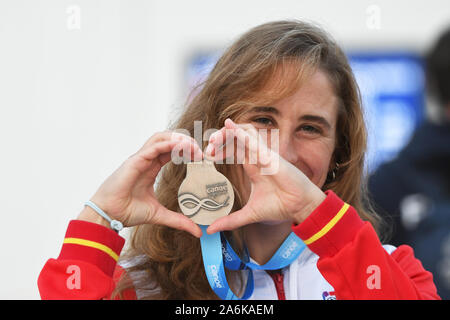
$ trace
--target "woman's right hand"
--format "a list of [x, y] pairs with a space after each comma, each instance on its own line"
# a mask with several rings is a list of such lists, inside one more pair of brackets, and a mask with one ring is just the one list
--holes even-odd
[[199, 162], [203, 157], [202, 151], [194, 139], [186, 135], [170, 131], [155, 133], [139, 151], [130, 157], [114, 172], [102, 184], [90, 200], [103, 210], [112, 219], [120, 221], [125, 227], [129, 227], [144, 224], [154, 224], [165, 225], [172, 228], [186, 231], [199, 238], [202, 233], [200, 227], [181, 213], [175, 212], [167, 209], [156, 199], [154, 191], [154, 183], [159, 172], [164, 165], [171, 160], [172, 150], [179, 152], [185, 158]]

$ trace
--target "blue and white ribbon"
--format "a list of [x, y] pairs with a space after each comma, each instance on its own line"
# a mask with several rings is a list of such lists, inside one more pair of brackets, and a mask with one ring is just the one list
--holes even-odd
[[[246, 300], [252, 295], [254, 287], [253, 278], [253, 270], [275, 270], [283, 268], [291, 264], [300, 254], [304, 250], [306, 246], [300, 238], [292, 232], [285, 240], [277, 251], [266, 264], [260, 265], [250, 262], [248, 256], [244, 257], [245, 262], [240, 259], [222, 233], [220, 232], [209, 235], [206, 233], [207, 225], [200, 225], [203, 233], [200, 239], [202, 251], [202, 255], [206, 274], [211, 287], [216, 294], [223, 300]], [[234, 270], [248, 270], [249, 274], [245, 291], [242, 297], [237, 297], [231, 290], [227, 282], [224, 268], [224, 264], [227, 269]]]
[[223, 300], [245, 300], [249, 298], [253, 292], [253, 274], [250, 270], [244, 295], [240, 298], [235, 295], [230, 288], [227, 281], [224, 268], [222, 250], [222, 242], [220, 233], [215, 233], [210, 235], [206, 233], [207, 225], [198, 225], [201, 227], [203, 234], [200, 239], [201, 243], [203, 261], [206, 275], [210, 285], [214, 292]]

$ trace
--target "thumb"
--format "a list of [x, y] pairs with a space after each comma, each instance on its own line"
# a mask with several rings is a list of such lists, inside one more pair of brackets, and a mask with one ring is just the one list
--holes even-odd
[[229, 230], [233, 230], [245, 225], [250, 224], [256, 222], [252, 217], [254, 217], [253, 212], [248, 206], [244, 206], [243, 208], [230, 214], [215, 221], [208, 227], [206, 231], [209, 235], [220, 231]]
[[195, 223], [190, 219], [185, 216], [181, 213], [170, 210], [161, 205], [159, 208], [158, 212], [151, 223], [160, 224], [176, 229], [185, 231], [189, 233], [198, 238], [200, 238], [202, 234], [201, 228]]

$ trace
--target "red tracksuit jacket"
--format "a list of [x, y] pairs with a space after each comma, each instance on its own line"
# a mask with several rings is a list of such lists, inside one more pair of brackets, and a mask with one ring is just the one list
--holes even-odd
[[[440, 299], [432, 278], [432, 274], [424, 269], [420, 261], [415, 258], [411, 247], [404, 245], [398, 247], [390, 255], [383, 247], [370, 223], [361, 220], [354, 208], [346, 204], [331, 191], [327, 191], [327, 197], [305, 221], [298, 225], [293, 224], [292, 229], [318, 257], [316, 264], [321, 276], [332, 286], [333, 290], [323, 295], [333, 294], [336, 299]], [[42, 299], [109, 299], [117, 281], [124, 271], [116, 262], [125, 243], [125, 239], [106, 227], [85, 221], [73, 220], [68, 227], [59, 257], [47, 261], [38, 278], [38, 286]], [[270, 275], [274, 281], [277, 294], [274, 299], [285, 299], [285, 289], [279, 275]], [[123, 299], [136, 299], [136, 293], [133, 289], [123, 293]], [[254, 291], [259, 290], [256, 282]]]

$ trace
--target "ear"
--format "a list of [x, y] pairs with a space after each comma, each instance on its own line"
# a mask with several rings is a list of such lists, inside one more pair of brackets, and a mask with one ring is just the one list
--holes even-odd
[[332, 172], [330, 171], [334, 170], [336, 162], [337, 162], [336, 149], [335, 149], [331, 157], [329, 165], [328, 172]]

